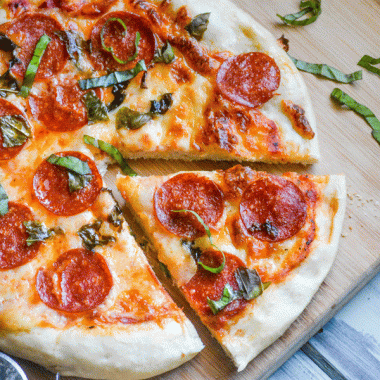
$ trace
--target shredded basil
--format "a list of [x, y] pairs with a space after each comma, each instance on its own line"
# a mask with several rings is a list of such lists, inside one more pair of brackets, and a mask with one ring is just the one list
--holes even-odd
[[168, 41], [167, 41], [165, 45], [155, 51], [153, 61], [156, 63], [163, 63], [167, 64], [172, 63], [175, 59], [175, 55], [172, 47]]
[[255, 223], [251, 225], [248, 229], [249, 232], [263, 231], [267, 233], [270, 238], [276, 239], [278, 235], [278, 229], [274, 226], [270, 220], [267, 220], [263, 223]]
[[86, 187], [91, 181], [93, 177], [91, 170], [87, 162], [83, 161], [76, 157], [72, 156], [57, 156], [54, 154], [48, 157], [47, 162], [66, 168], [68, 170], [69, 188], [70, 192], [76, 191]]
[[100, 37], [102, 46], [105, 51], [110, 52], [112, 56], [117, 62], [121, 64], [125, 64], [132, 61], [137, 58], [138, 54], [138, 47], [141, 37], [140, 33], [138, 32], [136, 33], [135, 42], [135, 53], [129, 58], [125, 61], [122, 60], [117, 57], [114, 52], [113, 47], [106, 46], [104, 39], [104, 35], [106, 26], [111, 22], [117, 21], [115, 22], [117, 22], [122, 26], [124, 30], [122, 34], [124, 37], [127, 30], [127, 27], [123, 21], [119, 18], [110, 17], [107, 21], [106, 21], [101, 30]]
[[28, 96], [34, 81], [39, 66], [42, 58], [51, 39], [50, 37], [44, 34], [38, 41], [31, 60], [27, 68], [19, 95], [25, 98]]
[[114, 159], [119, 165], [123, 173], [130, 176], [136, 176], [137, 174], [128, 164], [125, 159], [117, 148], [110, 144], [101, 140], [99, 140], [87, 135], [83, 136], [84, 142], [100, 149], [106, 153]]
[[168, 269], [167, 265], [163, 264], [165, 263], [159, 262], [160, 269], [163, 271], [166, 277], [166, 278], [171, 279], [171, 275], [169, 270]]
[[197, 15], [195, 18], [194, 17], [191, 21], [185, 28], [189, 33], [190, 35], [198, 40], [201, 40], [207, 28], [209, 22], [209, 18], [211, 13], [205, 13]]
[[208, 298], [207, 301], [214, 315], [221, 311], [229, 304], [233, 301], [237, 299], [241, 299], [250, 300], [254, 299], [261, 295], [265, 289], [267, 289], [271, 282], [262, 283], [261, 279], [259, 275], [256, 270], [241, 267], [236, 270], [234, 274], [238, 285], [238, 290], [235, 291], [229, 283], [226, 284], [223, 290], [222, 295], [220, 299], [215, 301]]
[[[285, 23], [289, 25], [298, 26], [303, 26], [308, 25], [316, 21], [322, 11], [321, 6], [321, 0], [309, 0], [307, 1], [300, 1], [300, 11], [296, 13], [283, 16], [277, 14], [277, 18], [278, 17]], [[299, 19], [307, 14], [311, 14], [310, 17], [300, 20]]]
[[361, 70], [354, 72], [350, 74], [344, 74], [339, 70], [325, 64], [318, 64], [310, 63], [302, 61], [290, 56], [290, 57], [298, 69], [315, 75], [319, 75], [325, 78], [330, 79], [337, 82], [344, 83], [351, 83], [357, 80], [362, 80], [362, 72]]
[[[123, 102], [126, 96], [122, 91], [128, 86], [129, 82], [129, 81], [121, 83], [120, 83], [113, 86], [112, 91], [114, 98], [111, 103], [107, 106], [108, 112], [110, 112], [119, 107]], [[146, 73], [145, 71], [144, 74]]]
[[332, 91], [331, 96], [332, 98], [345, 105], [352, 110], [358, 114], [363, 117], [373, 130], [372, 133], [373, 138], [380, 144], [380, 121], [369, 108], [357, 102], [347, 94], [341, 90], [337, 88]]
[[193, 214], [200, 223], [201, 223], [205, 230], [210, 242], [211, 246], [218, 250], [218, 251], [222, 253], [223, 257], [223, 261], [221, 265], [219, 267], [215, 268], [210, 267], [206, 265], [199, 261], [196, 262], [204, 268], [204, 269], [208, 271], [216, 274], [221, 272], [224, 268], [226, 259], [224, 253], [213, 243], [211, 233], [209, 228], [205, 223], [201, 217], [200, 218], [199, 214], [192, 210], [184, 209], [180, 210], [170, 210], [173, 212], [189, 212]]
[[122, 225], [124, 221], [124, 217], [123, 216], [122, 211], [118, 205], [116, 204], [109, 215], [108, 216], [107, 221], [115, 227], [119, 228], [119, 232], [121, 231]]
[[102, 236], [100, 233], [100, 229], [102, 224], [102, 220], [97, 220], [92, 224], [84, 225], [79, 229], [78, 234], [82, 240], [82, 245], [87, 249], [92, 251], [96, 246], [102, 246], [106, 245], [111, 242], [115, 242], [117, 240], [112, 236]]
[[1, 50], [5, 52], [13, 52], [17, 47], [17, 45], [3, 33], [0, 33], [0, 50]]
[[31, 137], [31, 130], [25, 118], [20, 115], [7, 115], [0, 118], [0, 127], [3, 138], [3, 147], [6, 148], [12, 147], [19, 146], [23, 145], [28, 138]]
[[163, 95], [162, 95], [160, 99], [161, 100], [155, 100], [151, 101], [150, 113], [153, 114], [159, 114], [163, 115], [164, 114], [168, 111], [171, 106], [173, 102], [173, 98], [171, 93], [167, 93]]
[[144, 60], [140, 60], [135, 67], [129, 70], [121, 71], [116, 71], [104, 76], [79, 80], [78, 82], [81, 89], [85, 90], [98, 87], [108, 87], [113, 86], [117, 84], [126, 82], [132, 79], [136, 76], [142, 71], [146, 71], [147, 69]]
[[374, 58], [370, 56], [366, 55], [364, 55], [360, 60], [358, 63], [358, 65], [366, 69], [371, 72], [376, 74], [380, 76], [380, 68], [379, 68], [372, 66], [380, 63], [380, 58]]
[[28, 247], [39, 241], [43, 241], [58, 234], [62, 234], [63, 232], [62, 228], [56, 227], [58, 228], [47, 229], [47, 228], [44, 224], [37, 221], [27, 221], [23, 223], [26, 228], [26, 232], [28, 233], [28, 237], [26, 241]]
[[181, 245], [187, 249], [188, 250], [195, 261], [198, 262], [200, 257], [202, 253], [202, 250], [198, 247], [195, 246], [195, 241], [181, 240]]
[[79, 33], [74, 31], [70, 30], [68, 31], [56, 31], [55, 34], [65, 45], [68, 54], [70, 58], [74, 63], [78, 70], [83, 71], [80, 63], [82, 59], [83, 55], [83, 51], [86, 47], [86, 42], [80, 37]]
[[149, 113], [141, 113], [137, 111], [131, 109], [127, 107], [123, 107], [117, 112], [116, 119], [116, 128], [118, 129], [125, 128], [133, 130], [141, 128], [144, 125], [149, 122], [153, 119], [152, 115]]
[[94, 90], [91, 90], [83, 96], [83, 100], [87, 111], [87, 115], [89, 124], [95, 123], [99, 121], [105, 121], [109, 120], [107, 107], [99, 98], [96, 94]]
[[8, 213], [8, 201], [9, 199], [2, 185], [0, 183], [0, 216], [3, 216]]

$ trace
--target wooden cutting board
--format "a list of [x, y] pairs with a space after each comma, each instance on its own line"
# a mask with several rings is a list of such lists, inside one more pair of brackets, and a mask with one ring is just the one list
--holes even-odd
[[[330, 98], [330, 94], [335, 87], [339, 87], [359, 102], [365, 104], [380, 117], [380, 77], [363, 70], [363, 80], [351, 85], [342, 85], [307, 74], [303, 75], [309, 89], [317, 118], [322, 160], [313, 166], [291, 165], [277, 166], [260, 164], [250, 165], [255, 169], [281, 173], [289, 170], [317, 174], [333, 174], [346, 173], [348, 188], [347, 211], [338, 255], [332, 270], [307, 308], [282, 337], [253, 360], [243, 372], [237, 373], [232, 363], [167, 280], [162, 279], [174, 299], [185, 311], [196, 327], [206, 347], [196, 358], [183, 366], [156, 379], [265, 379], [273, 372], [313, 335], [380, 270], [380, 203], [380, 147], [371, 136], [371, 128], [353, 112], [336, 105]], [[364, 54], [380, 57], [380, 0], [337, 0], [323, 1], [323, 12], [317, 22], [305, 27], [289, 27], [279, 23], [275, 13], [283, 14], [292, 13], [299, 10], [299, 0], [282, 1], [278, 0], [261, 1], [235, 0], [236, 4], [256, 18], [278, 38], [283, 34], [290, 40], [290, 55], [309, 62], [326, 63], [348, 73], [359, 70], [357, 63]], [[230, 168], [234, 163], [192, 162], [174, 162], [147, 160], [132, 162], [133, 167], [142, 175], [171, 173], [180, 170], [209, 170]], [[43, 380], [54, 379], [53, 375], [33, 364], [20, 360], [30, 380]], [[133, 230], [139, 230], [128, 214]], [[152, 265], [156, 268], [156, 262], [151, 258]]]

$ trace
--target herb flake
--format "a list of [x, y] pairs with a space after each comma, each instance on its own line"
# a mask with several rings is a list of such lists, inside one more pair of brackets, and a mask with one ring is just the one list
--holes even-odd
[[125, 128], [133, 130], [140, 128], [153, 119], [152, 115], [149, 113], [141, 113], [137, 111], [131, 109], [127, 107], [123, 107], [116, 113], [116, 128], [118, 129]]
[[48, 229], [47, 228], [43, 223], [36, 221], [27, 221], [23, 223], [26, 228], [26, 231], [29, 235], [26, 241], [28, 247], [39, 241], [43, 241], [47, 239], [57, 235], [58, 234], [62, 234], [63, 230], [60, 227]]
[[107, 236], [109, 235], [101, 236], [100, 229], [102, 224], [102, 220], [97, 220], [92, 224], [84, 225], [79, 229], [78, 234], [81, 238], [83, 247], [91, 251], [97, 246], [103, 246], [109, 244], [110, 242], [114, 242], [117, 240], [112, 236]]
[[167, 41], [165, 45], [155, 51], [154, 55], [153, 62], [158, 63], [163, 63], [167, 64], [172, 63], [175, 59], [175, 55], [172, 47], [168, 41]]
[[205, 32], [206, 32], [209, 21], [209, 18], [211, 13], [202, 13], [204, 14], [200, 14], [193, 18], [189, 24], [185, 26], [185, 30], [187, 30], [191, 36], [197, 39], [198, 41], [202, 39]]
[[83, 100], [87, 111], [87, 115], [89, 124], [92, 124], [101, 121], [107, 121], [109, 120], [107, 107], [99, 98], [96, 94], [94, 90], [91, 90], [83, 96]]
[[31, 138], [31, 130], [25, 118], [20, 115], [7, 115], [0, 118], [0, 127], [3, 139], [2, 147], [7, 148], [23, 145], [30, 136]]

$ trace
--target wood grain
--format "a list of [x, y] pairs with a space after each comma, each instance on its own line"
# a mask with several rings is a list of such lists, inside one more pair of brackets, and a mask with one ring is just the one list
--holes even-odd
[[[303, 344], [307, 341], [361, 288], [380, 270], [379, 246], [380, 236], [379, 224], [380, 212], [379, 198], [380, 174], [378, 167], [380, 147], [371, 136], [371, 129], [360, 117], [332, 102], [330, 95], [334, 87], [339, 87], [361, 103], [365, 104], [376, 113], [379, 108], [380, 77], [365, 71], [361, 82], [350, 85], [341, 85], [307, 74], [303, 75], [309, 89], [317, 118], [322, 159], [320, 163], [307, 167], [295, 165], [274, 166], [261, 164], [251, 165], [254, 169], [275, 172], [296, 171], [317, 174], [331, 174], [346, 173], [349, 198], [345, 223], [338, 256], [334, 266], [322, 286], [304, 312], [278, 341], [264, 351], [241, 373], [237, 373], [231, 362], [174, 289], [170, 287], [170, 292], [194, 323], [207, 348], [194, 359], [178, 369], [157, 378], [163, 379], [265, 379], [286, 361]], [[380, 56], [380, 1], [368, 0], [332, 0], [324, 2], [322, 15], [317, 22], [306, 27], [288, 27], [277, 22], [276, 13], [285, 14], [298, 10], [299, 0], [286, 1], [272, 0], [264, 1], [234, 0], [240, 7], [251, 14], [278, 38], [283, 34], [290, 40], [290, 55], [314, 63], [327, 63], [347, 73], [358, 70], [357, 63], [365, 53], [376, 57]], [[177, 162], [142, 160], [131, 164], [141, 175], [164, 174], [181, 170], [208, 170], [231, 167], [233, 163], [193, 162]], [[39, 367], [22, 361], [30, 380], [44, 380], [54, 378]], [[133, 228], [138, 228], [132, 221]]]

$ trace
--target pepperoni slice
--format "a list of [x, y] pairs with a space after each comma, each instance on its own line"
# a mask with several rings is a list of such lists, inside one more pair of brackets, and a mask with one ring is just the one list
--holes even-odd
[[104, 301], [111, 289], [113, 284], [112, 276], [106, 262], [102, 256], [97, 253], [81, 248], [70, 250], [64, 253], [48, 268], [42, 268], [38, 271], [36, 279], [36, 288], [40, 298], [46, 305], [53, 309], [70, 313], [78, 313], [92, 310]]
[[274, 59], [263, 53], [254, 52], [234, 56], [226, 60], [220, 67], [217, 74], [217, 87], [222, 94], [233, 102], [250, 107], [257, 107], [265, 103], [273, 97], [273, 92], [277, 90], [279, 86], [281, 77], [279, 69]]
[[[236, 256], [224, 252], [226, 260], [224, 269], [218, 274], [212, 273], [204, 269], [199, 264], [196, 273], [192, 278], [183, 288], [184, 294], [195, 310], [202, 316], [208, 319], [208, 323], [215, 328], [219, 328], [234, 315], [240, 312], [249, 303], [244, 299], [239, 299], [235, 300], [229, 304], [214, 316], [206, 299], [217, 300], [221, 298], [225, 285], [229, 283], [234, 290], [239, 290], [235, 275], [235, 271], [240, 267], [245, 267], [244, 263]], [[207, 250], [200, 256], [200, 261], [206, 265], [213, 267], [219, 266], [223, 260], [222, 255], [219, 251]]]
[[214, 228], [221, 217], [224, 209], [223, 198], [223, 194], [219, 187], [211, 180], [205, 177], [200, 177], [193, 173], [183, 173], [171, 178], [167, 181], [155, 192], [154, 199], [154, 207], [157, 218], [166, 229], [178, 236], [190, 239], [194, 239], [205, 235], [205, 230], [193, 214], [189, 213], [180, 213], [174, 212], [171, 210], [181, 210], [183, 209], [195, 211], [203, 220], [208, 227]]
[[[144, 59], [147, 65], [153, 59], [155, 48], [155, 38], [146, 21], [139, 16], [128, 12], [113, 12], [105, 15], [95, 24], [91, 34], [92, 52], [91, 57], [95, 67], [98, 70], [125, 70], [134, 67], [139, 60]], [[113, 49], [114, 54], [119, 60], [126, 61], [133, 56], [136, 50], [135, 45], [136, 33], [139, 32], [141, 37], [138, 47], [138, 55], [134, 60], [125, 64], [118, 63], [113, 57], [111, 52], [104, 50], [101, 43], [101, 32], [103, 27], [110, 18], [118, 18], [122, 20], [127, 28], [126, 32], [120, 23], [116, 21], [109, 21], [104, 30], [104, 42], [106, 46]]]
[[0, 217], [0, 269], [10, 269], [18, 267], [30, 261], [37, 255], [41, 242], [37, 242], [28, 247], [26, 241], [29, 236], [23, 223], [24, 222], [34, 220], [33, 214], [27, 206], [12, 202], [9, 202], [8, 207], [8, 213]]
[[82, 128], [88, 122], [86, 109], [82, 100], [82, 97], [85, 92], [81, 91], [76, 83], [54, 84], [56, 83], [49, 82], [47, 91], [43, 93], [43, 96], [38, 96], [30, 95], [28, 98], [31, 111], [34, 117], [42, 123], [48, 130], [64, 132], [76, 130]]
[[102, 179], [93, 160], [81, 153], [68, 151], [66, 152], [54, 153], [58, 156], [74, 156], [85, 162], [89, 165], [93, 177], [90, 183], [82, 189], [70, 192], [69, 186], [67, 169], [50, 163], [45, 160], [39, 166], [34, 176], [33, 183], [34, 192], [38, 200], [44, 207], [55, 215], [68, 216], [79, 214], [87, 209], [94, 203], [100, 192], [102, 187]]
[[65, 64], [68, 57], [64, 43], [53, 33], [57, 31], [63, 30], [60, 24], [52, 17], [37, 13], [33, 14], [29, 13], [23, 15], [12, 23], [6, 31], [8, 37], [19, 46], [16, 51], [20, 61], [13, 66], [11, 70], [12, 74], [19, 77], [24, 77], [25, 73], [33, 54], [38, 41], [42, 35], [47, 34], [51, 39], [43, 56], [36, 75], [36, 79], [39, 80], [50, 77], [61, 71]]
[[285, 240], [295, 235], [303, 226], [306, 220], [307, 211], [306, 202], [303, 194], [299, 188], [292, 182], [280, 177], [272, 176], [258, 179], [247, 188], [242, 197], [240, 205], [240, 215], [244, 225], [249, 233], [260, 240], [274, 242]]
[[[3, 147], [3, 137], [1, 132], [0, 134], [0, 160], [8, 160], [16, 156], [22, 149], [26, 142], [23, 144], [19, 146], [11, 147]], [[18, 115], [24, 117], [23, 113], [15, 106], [11, 103], [3, 99], [0, 99], [0, 117], [11, 115]]]

